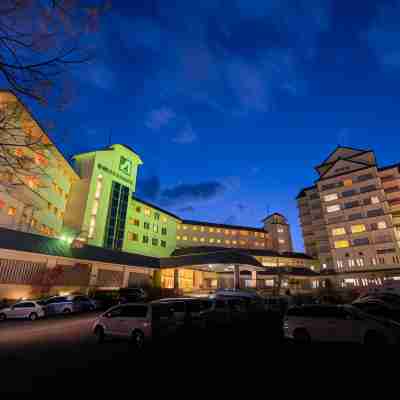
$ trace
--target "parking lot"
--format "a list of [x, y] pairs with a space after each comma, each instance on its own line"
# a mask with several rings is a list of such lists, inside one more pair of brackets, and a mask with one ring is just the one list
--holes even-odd
[[[0, 323], [0, 365], [4, 366], [1, 375], [0, 392], [26, 392], [43, 390], [43, 382], [46, 382], [46, 388], [62, 386], [66, 391], [74, 389], [78, 384], [88, 388], [92, 377], [96, 377], [96, 382], [100, 382], [102, 377], [108, 380], [127, 372], [126, 365], [130, 371], [138, 368], [138, 363], [144, 368], [148, 365], [156, 366], [178, 361], [185, 363], [201, 362], [240, 356], [253, 360], [255, 350], [248, 350], [281, 343], [275, 332], [269, 331], [267, 321], [259, 321], [238, 326], [182, 333], [147, 346], [144, 350], [138, 353], [129, 343], [121, 340], [108, 340], [102, 344], [97, 344], [91, 332], [93, 321], [99, 313], [91, 312], [86, 314], [52, 317], [34, 321], [7, 321]], [[73, 386], [65, 385], [65, 380], [69, 381], [73, 378]]]

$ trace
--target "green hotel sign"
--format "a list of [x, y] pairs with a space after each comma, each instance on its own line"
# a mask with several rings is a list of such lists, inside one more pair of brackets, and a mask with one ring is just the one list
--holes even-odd
[[123, 156], [120, 157], [119, 170], [122, 172], [126, 175], [130, 176], [132, 172], [132, 161], [127, 158]]
[[[133, 183], [133, 181], [128, 179], [124, 176], [99, 163], [98, 166], [99, 169], [114, 176], [120, 179], [130, 185], [134, 184]], [[130, 160], [126, 160], [130, 163], [130, 172], [132, 168], [132, 164]], [[121, 170], [121, 160], [120, 163], [119, 169]], [[125, 157], [121, 157], [121, 159], [123, 158]]]

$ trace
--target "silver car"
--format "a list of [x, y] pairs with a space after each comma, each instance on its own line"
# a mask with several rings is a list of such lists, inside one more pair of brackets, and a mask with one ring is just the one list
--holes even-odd
[[43, 306], [37, 302], [28, 300], [30, 301], [25, 301], [19, 302], [7, 308], [0, 309], [0, 321], [3, 321], [7, 319], [29, 319], [34, 322], [37, 319], [45, 316], [45, 312]]
[[70, 295], [68, 296], [57, 296], [50, 298], [45, 301], [45, 310], [47, 315], [67, 314], [76, 313], [95, 310], [96, 304], [92, 300], [86, 296], [82, 295]]

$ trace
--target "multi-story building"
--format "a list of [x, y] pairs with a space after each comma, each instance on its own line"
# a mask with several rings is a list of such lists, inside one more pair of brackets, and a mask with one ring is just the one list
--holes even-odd
[[339, 273], [381, 271], [380, 277], [385, 277], [384, 271], [400, 269], [400, 164], [383, 167], [378, 167], [374, 152], [370, 150], [362, 150], [346, 147], [337, 147], [324, 162], [315, 168], [319, 176], [314, 185], [303, 189], [297, 197], [300, 218], [306, 251], [310, 256], [319, 258], [324, 269], [331, 269]]
[[[293, 285], [309, 285], [306, 281], [317, 265], [316, 261], [304, 254], [293, 252], [289, 225], [284, 216], [274, 213], [263, 220], [263, 227], [258, 228], [183, 220], [172, 213], [138, 198], [136, 194], [136, 179], [142, 160], [130, 146], [116, 144], [97, 150], [75, 155], [71, 166], [26, 108], [11, 92], [0, 92], [0, 112], [4, 116], [4, 110], [11, 109], [13, 118], [10, 129], [4, 129], [4, 118], [0, 135], [11, 142], [6, 152], [1, 148], [3, 160], [8, 153], [7, 164], [0, 163], [0, 293], [14, 297], [19, 293], [29, 294], [35, 286], [48, 286], [49, 278], [57, 288], [64, 291], [64, 286], [80, 290], [91, 288], [114, 288], [151, 280], [165, 288], [216, 288], [223, 272], [236, 288], [239, 280], [254, 286], [270, 286], [278, 266], [289, 276], [296, 276]], [[245, 269], [246, 277], [239, 274], [241, 264]], [[4, 137], [5, 130], [9, 136]]]
[[79, 180], [79, 177], [71, 166], [23, 104], [12, 93], [0, 91], [0, 111], [2, 122], [0, 133], [1, 142], [7, 144], [2, 146], [0, 166], [0, 226], [7, 228], [50, 236], [60, 236], [62, 232], [66, 206], [72, 185]]

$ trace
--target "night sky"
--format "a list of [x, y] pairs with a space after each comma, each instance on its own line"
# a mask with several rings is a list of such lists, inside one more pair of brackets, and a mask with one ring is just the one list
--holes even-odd
[[313, 167], [322, 161], [338, 144], [375, 149], [380, 164], [384, 165], [400, 161], [398, 152], [400, 73], [400, 1], [296, 0], [113, 0], [112, 10], [103, 17], [100, 31], [92, 37], [91, 46], [95, 48], [97, 58], [88, 65], [76, 67], [74, 71], [73, 101], [61, 112], [49, 111], [33, 105], [35, 115], [43, 119], [53, 118], [60, 147], [69, 155], [107, 145], [111, 132], [111, 142], [131, 145], [145, 162], [139, 173], [139, 191], [143, 197], [186, 218], [225, 223], [259, 226], [268, 212], [280, 212], [289, 217], [296, 250], [303, 250], [295, 198], [301, 188], [312, 185], [316, 177]]

